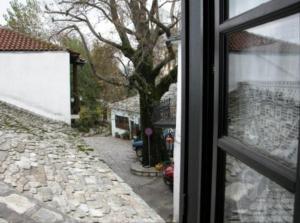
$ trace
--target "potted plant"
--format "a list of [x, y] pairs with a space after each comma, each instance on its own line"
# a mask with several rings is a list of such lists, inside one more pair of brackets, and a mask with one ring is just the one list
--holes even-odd
[[130, 139], [130, 135], [128, 131], [125, 132], [121, 135], [122, 139], [127, 140], [129, 140]]

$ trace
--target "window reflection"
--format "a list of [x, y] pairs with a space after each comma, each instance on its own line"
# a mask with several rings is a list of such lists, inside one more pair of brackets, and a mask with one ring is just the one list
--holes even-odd
[[233, 17], [245, 12], [262, 4], [271, 1], [269, 0], [233, 0], [229, 0], [229, 17]]
[[237, 139], [247, 145], [264, 153], [293, 168], [297, 167], [296, 166], [298, 141], [299, 132], [300, 100], [300, 16], [297, 14], [286, 18], [244, 31], [233, 33], [228, 36], [229, 60], [229, 80], [228, 135]]
[[231, 156], [227, 156], [226, 175], [225, 204], [225, 214], [224, 212], [225, 223], [284, 223], [293, 223], [293, 217], [294, 195], [281, 187], [267, 178], [261, 175], [241, 162]]

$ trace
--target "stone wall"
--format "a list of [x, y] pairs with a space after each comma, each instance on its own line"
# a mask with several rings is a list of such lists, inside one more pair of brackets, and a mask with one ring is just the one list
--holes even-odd
[[294, 195], [266, 177], [263, 176], [236, 159], [230, 156], [227, 156], [227, 165], [225, 203], [225, 223], [293, 223], [294, 201]]
[[300, 98], [300, 82], [241, 82], [236, 91], [232, 91], [229, 96], [229, 112], [228, 110], [229, 126], [228, 135], [236, 138], [248, 145], [253, 147], [266, 154], [283, 161], [286, 164], [294, 168], [296, 167], [298, 139], [299, 134]]
[[[300, 90], [300, 82], [239, 82], [237, 90], [229, 92], [228, 121], [228, 135], [237, 139], [251, 148], [275, 159], [292, 168], [296, 167], [297, 154], [299, 130]], [[275, 183], [258, 173], [241, 162], [230, 156], [227, 157], [226, 178], [226, 191], [225, 214], [226, 222], [287, 222], [292, 222], [294, 196], [290, 193]]]

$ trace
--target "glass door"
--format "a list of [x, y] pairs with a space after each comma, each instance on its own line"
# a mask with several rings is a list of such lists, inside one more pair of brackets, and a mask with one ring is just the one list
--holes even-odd
[[215, 57], [216, 76], [215, 85], [215, 92], [216, 96], [214, 121], [217, 125], [215, 133], [213, 190], [212, 203], [212, 222], [240, 223], [263, 223], [300, 222], [298, 170], [299, 129], [300, 105], [300, 1], [290, 0], [281, 1], [275, 0], [256, 0], [250, 1], [234, 0], [222, 1], [216, 0], [216, 41], [215, 46], [218, 51]]

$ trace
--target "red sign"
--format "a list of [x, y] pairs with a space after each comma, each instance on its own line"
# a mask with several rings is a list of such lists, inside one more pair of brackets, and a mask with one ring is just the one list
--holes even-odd
[[151, 128], [147, 128], [145, 129], [145, 133], [147, 136], [151, 136], [153, 134], [153, 130]]

